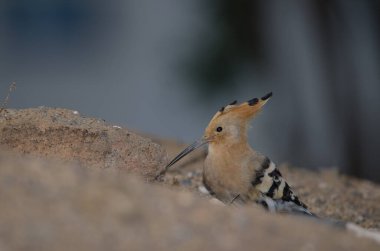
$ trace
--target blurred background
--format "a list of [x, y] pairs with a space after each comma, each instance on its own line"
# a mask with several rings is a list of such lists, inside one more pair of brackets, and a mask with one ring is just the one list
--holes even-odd
[[24, 108], [42, 106], [59, 107], [78, 110], [82, 115], [100, 117], [109, 122], [147, 133], [188, 143], [199, 138], [210, 119], [218, 109], [236, 99], [243, 101], [274, 91], [274, 96], [251, 126], [250, 141], [252, 146], [278, 163], [286, 162], [307, 168], [336, 167], [348, 174], [380, 181], [380, 98], [380, 1], [332, 0], [263, 0], [259, 1], [239, 0], [193, 0], [189, 1], [157, 0], [0, 0], [0, 93], [4, 98], [12, 81], [17, 82], [17, 90], [12, 93], [9, 106], [13, 108]]

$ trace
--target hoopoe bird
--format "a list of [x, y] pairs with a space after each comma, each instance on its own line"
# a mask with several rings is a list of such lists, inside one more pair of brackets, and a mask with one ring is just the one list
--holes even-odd
[[254, 98], [246, 102], [239, 104], [235, 101], [226, 106], [221, 108], [214, 116], [209, 123], [202, 138], [189, 146], [176, 156], [157, 177], [161, 176], [168, 168], [187, 155], [196, 149], [204, 145], [208, 145], [208, 153], [204, 163], [203, 174], [203, 182], [205, 187], [211, 195], [226, 204], [240, 204], [257, 203], [262, 205], [271, 212], [280, 212], [297, 213], [309, 215], [313, 215], [294, 193], [289, 185], [283, 178], [281, 173], [273, 162], [267, 157], [257, 152], [250, 147], [247, 137], [249, 123], [252, 118], [260, 112], [262, 108], [272, 96], [271, 92], [259, 99]]

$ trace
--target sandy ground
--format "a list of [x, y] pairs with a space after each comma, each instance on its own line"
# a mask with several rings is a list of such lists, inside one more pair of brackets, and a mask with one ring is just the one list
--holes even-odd
[[[256, 205], [241, 207], [232, 207], [219, 204], [201, 192], [202, 169], [205, 152], [199, 151], [178, 163], [158, 182], [153, 182], [153, 177], [164, 167], [165, 163], [183, 149], [185, 145], [169, 140], [140, 135], [120, 126], [108, 124], [99, 119], [85, 117], [74, 111], [41, 107], [33, 109], [9, 110], [0, 114], [0, 200], [0, 225], [5, 227], [0, 228], [0, 250], [39, 250], [228, 250], [253, 249], [263, 250], [379, 250], [380, 234], [376, 243], [373, 239], [361, 237], [351, 231], [322, 221], [288, 215], [269, 214]], [[352, 222], [368, 229], [380, 230], [380, 186], [367, 181], [341, 175], [332, 169], [315, 172], [280, 164], [282, 173], [311, 211], [323, 218]]]

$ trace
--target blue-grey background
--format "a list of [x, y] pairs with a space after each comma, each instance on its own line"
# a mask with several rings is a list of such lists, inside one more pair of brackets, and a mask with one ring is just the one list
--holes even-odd
[[339, 167], [343, 172], [380, 181], [380, 131], [380, 1], [328, 0], [263, 0], [259, 1], [239, 0], [193, 0], [189, 1], [167, 0], [33, 0], [0, 0], [0, 93], [5, 96], [10, 83], [16, 80], [17, 90], [12, 94], [9, 106], [15, 108], [48, 106], [74, 109], [87, 116], [101, 117], [110, 122], [143, 132], [188, 142], [199, 138], [208, 122], [218, 108], [236, 99], [242, 101], [274, 91], [274, 96], [262, 113], [252, 124], [250, 140], [254, 148], [268, 155], [277, 163], [287, 162], [304, 167]]

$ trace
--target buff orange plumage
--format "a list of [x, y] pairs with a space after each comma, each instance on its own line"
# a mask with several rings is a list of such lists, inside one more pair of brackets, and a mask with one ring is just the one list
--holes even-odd
[[290, 212], [312, 215], [293, 192], [288, 184], [283, 178], [280, 172], [273, 162], [267, 157], [253, 150], [250, 146], [247, 139], [248, 125], [251, 119], [260, 112], [262, 108], [272, 96], [272, 92], [260, 98], [255, 98], [243, 103], [239, 104], [235, 101], [219, 110], [210, 121], [201, 140], [195, 142], [180, 153], [168, 164], [164, 171], [189, 153], [203, 145], [208, 144], [208, 153], [205, 162], [203, 172], [203, 183], [212, 196], [227, 204], [237, 204], [258, 203], [263, 205], [271, 211]]

